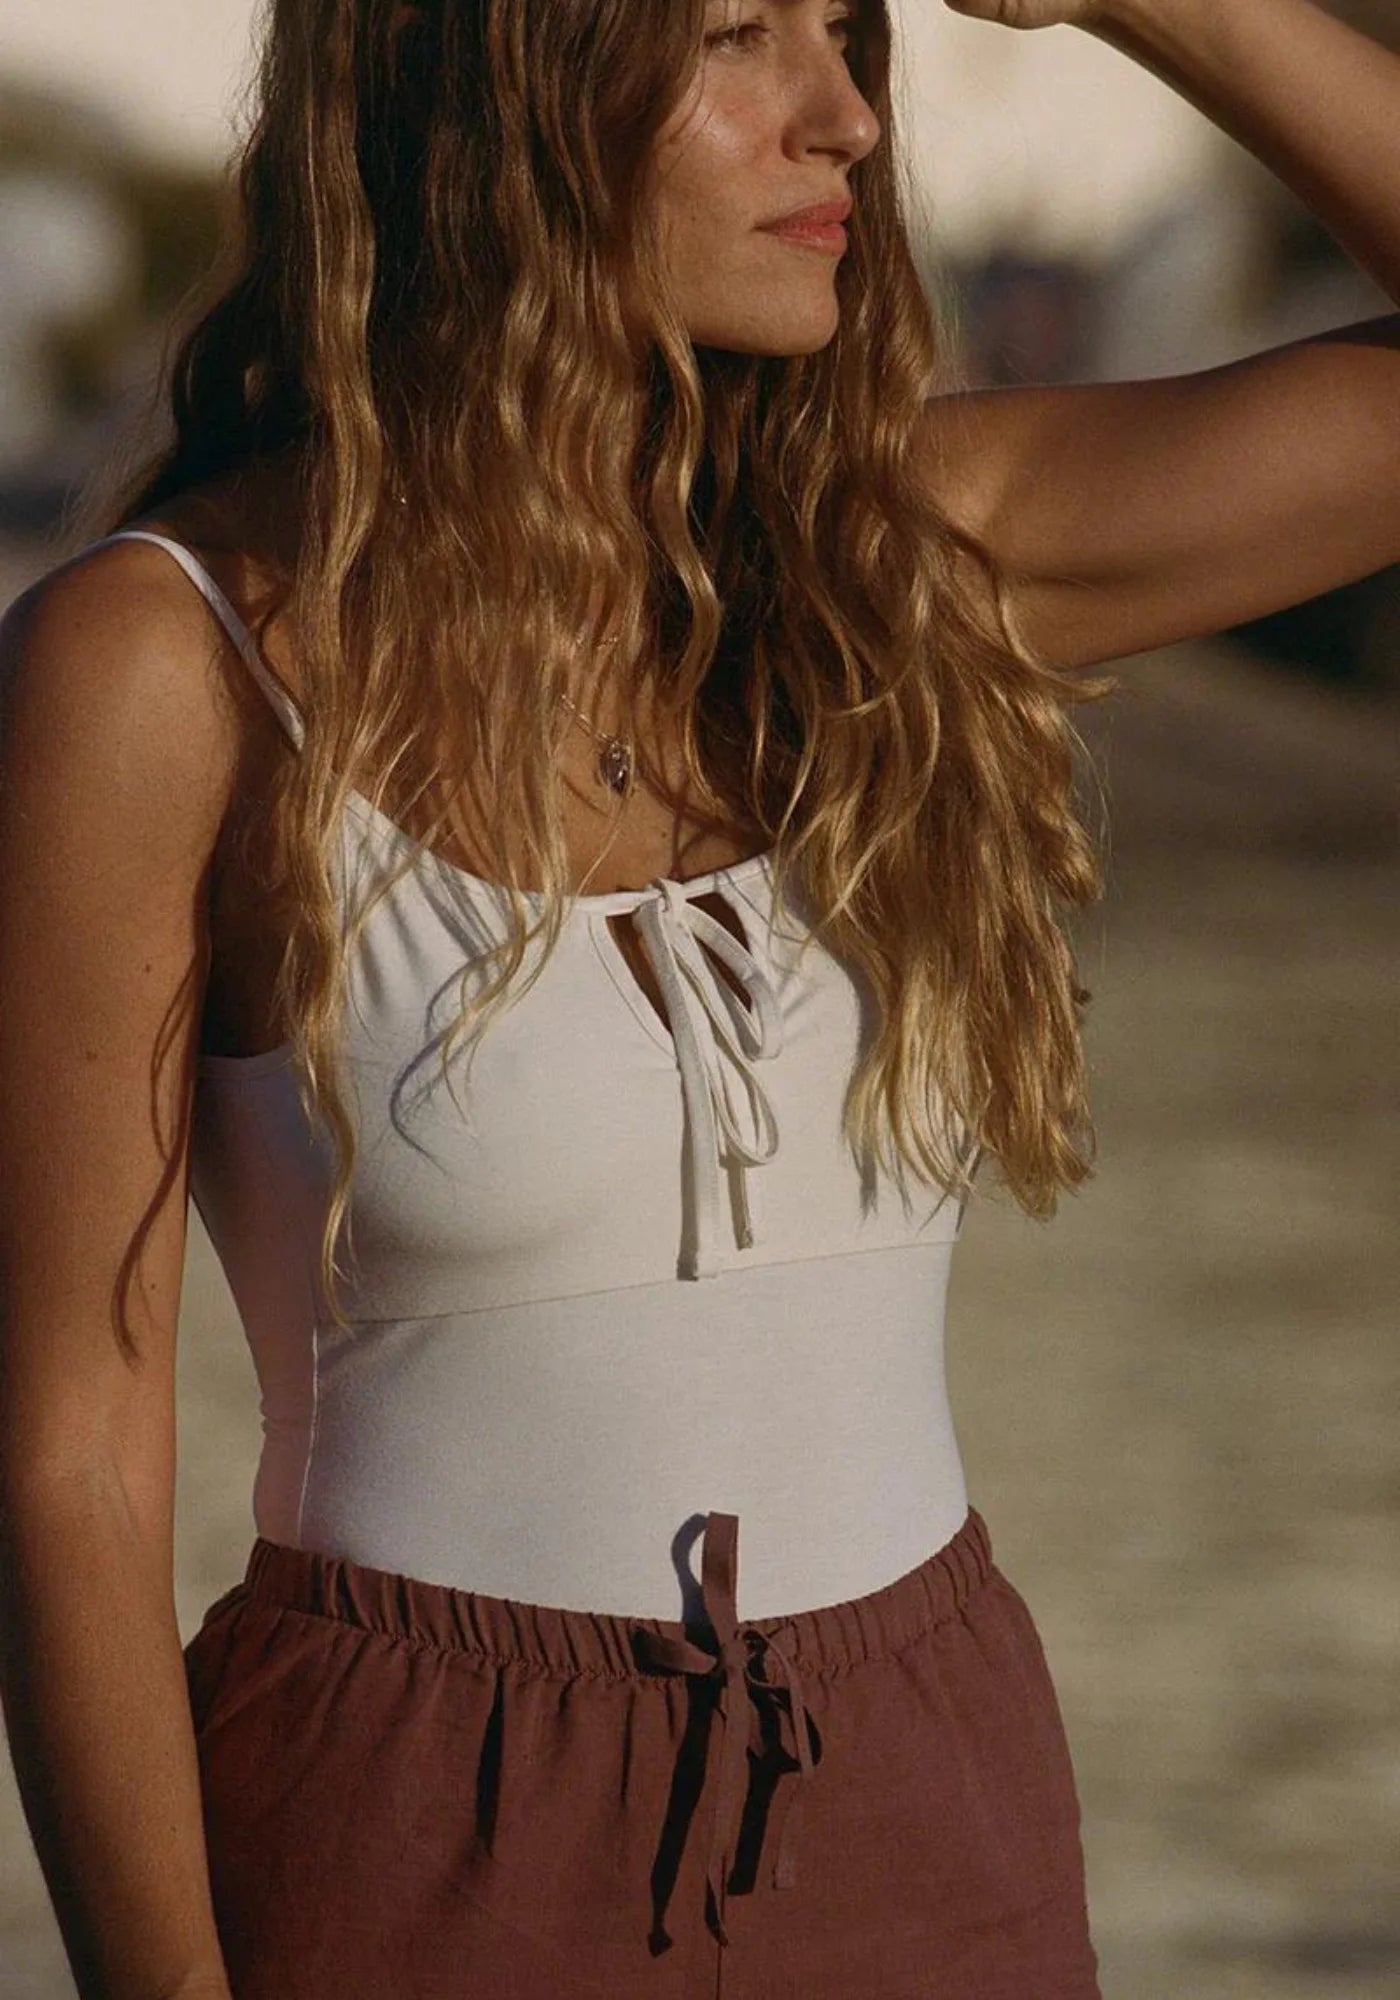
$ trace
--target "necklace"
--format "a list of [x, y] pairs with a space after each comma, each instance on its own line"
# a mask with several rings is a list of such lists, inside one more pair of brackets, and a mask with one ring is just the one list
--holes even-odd
[[[561, 693], [559, 699], [602, 747], [596, 760], [595, 771], [598, 781], [620, 797], [630, 795], [634, 774], [634, 749], [631, 741], [598, 729], [591, 724], [569, 697]], [[618, 640], [607, 640], [604, 645], [615, 645]]]

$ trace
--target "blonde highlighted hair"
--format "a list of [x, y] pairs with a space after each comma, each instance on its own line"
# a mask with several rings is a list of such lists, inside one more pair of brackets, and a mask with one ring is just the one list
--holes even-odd
[[[295, 467], [300, 541], [283, 596], [296, 636], [306, 744], [279, 767], [267, 835], [290, 924], [276, 997], [292, 1036], [304, 1108], [323, 1117], [338, 1159], [320, 1274], [338, 1323], [336, 1252], [356, 1164], [339, 1035], [347, 956], [385, 880], [349, 922], [338, 901], [334, 853], [349, 791], [393, 814], [426, 803], [430, 845], [466, 797], [484, 873], [510, 892], [510, 932], [441, 1050], [478, 1037], [518, 992], [530, 941], [552, 946], [567, 906], [569, 859], [552, 768], [564, 692], [627, 709], [649, 695], [677, 718], [695, 797], [767, 834], [778, 886], [799, 888], [813, 935], [865, 977], [879, 1013], [844, 1106], [845, 1135], [860, 1164], [964, 1194], [983, 1152], [1027, 1212], [1043, 1217], [1091, 1171], [1078, 981], [1061, 917], [1101, 894], [1100, 865], [1074, 805], [1077, 738], [1067, 711], [1112, 684], [1071, 679], [1031, 657], [1007, 618], [1005, 578], [932, 499], [922, 415], [927, 398], [955, 385], [951, 344], [912, 258], [894, 138], [886, 0], [866, 0], [851, 25], [848, 63], [885, 136], [851, 171], [850, 250], [836, 272], [840, 328], [820, 352], [785, 358], [694, 348], [669, 290], [649, 193], [654, 141], [694, 76], [704, 34], [704, 0], [427, 0], [403, 22], [400, 0], [270, 0], [222, 259], [190, 309], [155, 394], [173, 433], [103, 500], [89, 494], [107, 533], [203, 482], [284, 454]], [[534, 927], [520, 889], [543, 891]]]

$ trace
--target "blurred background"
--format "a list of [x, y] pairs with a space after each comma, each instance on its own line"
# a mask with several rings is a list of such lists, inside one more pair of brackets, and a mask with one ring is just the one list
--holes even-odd
[[[1390, 571], [1227, 636], [1123, 662], [1123, 693], [1084, 721], [1110, 817], [1108, 901], [1078, 926], [1100, 1144], [1098, 1175], [1048, 1229], [994, 1198], [974, 1205], [954, 1279], [948, 1361], [973, 1496], [1042, 1629], [1076, 1758], [1104, 2000], [1379, 2000], [1400, 1995], [1400, 1708], [1397, 1704], [1397, 1243], [1394, 1221], [1396, 722], [1400, 707], [1400, 582]], [[1388, 310], [1387, 302], [1271, 177], [1154, 79], [1072, 29], [1020, 37], [903, 0], [899, 89], [918, 254], [929, 292], [950, 303], [969, 378], [989, 382], [1125, 378], [1194, 369]], [[85, 0], [7, 0], [0, 21], [0, 606], [64, 554], [64, 502], [138, 408], [190, 288], [213, 255], [226, 165], [250, 79], [252, 0], [94, 8]], [[219, 1268], [193, 1211], [181, 1342], [177, 1589], [183, 1635], [244, 1570], [259, 1431], [254, 1375]], [[71, 2000], [74, 1991], [7, 1766], [0, 1775], [0, 2000]], [[1400, 45], [1400, 0], [1337, 9]]]

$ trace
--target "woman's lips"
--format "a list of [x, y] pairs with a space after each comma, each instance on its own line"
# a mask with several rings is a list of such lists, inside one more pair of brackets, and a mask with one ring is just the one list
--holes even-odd
[[766, 225], [764, 231], [801, 246], [836, 255], [843, 253], [848, 245], [847, 231], [841, 223], [815, 223], [798, 218], [792, 221]]

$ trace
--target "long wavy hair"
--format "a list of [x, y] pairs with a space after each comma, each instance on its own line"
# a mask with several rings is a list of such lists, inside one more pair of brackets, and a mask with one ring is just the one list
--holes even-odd
[[482, 868], [509, 896], [508, 934], [463, 988], [441, 1064], [539, 976], [567, 909], [570, 863], [552, 765], [564, 692], [628, 712], [648, 694], [678, 720], [693, 797], [767, 836], [781, 910], [798, 888], [811, 934], [866, 979], [879, 1023], [848, 1087], [843, 1132], [859, 1164], [965, 1195], [984, 1153], [1027, 1213], [1043, 1217], [1092, 1171], [1078, 981], [1063, 916], [1102, 894], [1101, 866], [1074, 804], [1080, 739], [1068, 711], [1114, 684], [1068, 677], [1034, 658], [1013, 628], [1004, 573], [932, 498], [921, 419], [926, 398], [955, 386], [954, 342], [915, 268], [890, 83], [891, 33], [885, 0], [861, 0], [846, 59], [885, 136], [851, 171], [850, 251], [837, 270], [840, 328], [819, 352], [781, 358], [694, 347], [670, 290], [651, 198], [653, 147], [703, 56], [704, 0], [427, 0], [404, 21], [400, 0], [268, 0], [248, 128], [230, 180], [225, 248], [169, 336], [153, 399], [168, 433], [102, 504], [106, 533], [205, 481], [291, 452], [301, 534], [282, 597], [295, 634], [306, 743], [279, 766], [267, 829], [267, 888], [289, 919], [277, 986], [305, 1112], [323, 1115], [337, 1161], [319, 1268], [338, 1325], [336, 1242], [350, 1202], [356, 1136], [345, 1106], [341, 1022], [347, 960], [369, 911], [414, 862], [413, 849], [354, 912], [344, 910], [333, 857], [352, 788], [392, 815], [426, 806], [425, 846], [467, 805]]

